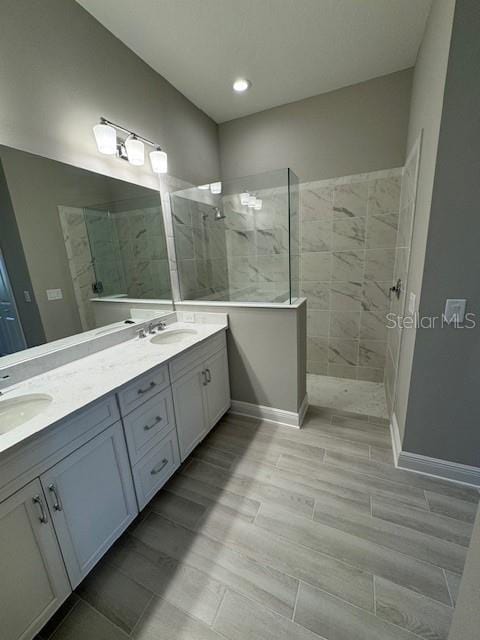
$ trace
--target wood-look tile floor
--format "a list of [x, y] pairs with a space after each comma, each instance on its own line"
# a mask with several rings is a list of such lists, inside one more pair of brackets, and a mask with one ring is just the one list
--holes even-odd
[[388, 427], [378, 419], [357, 418], [311, 409], [301, 431], [229, 415], [224, 418], [77, 590], [39, 637], [43, 640], [252, 640], [446, 640], [479, 497], [478, 490], [395, 469], [393, 465]]

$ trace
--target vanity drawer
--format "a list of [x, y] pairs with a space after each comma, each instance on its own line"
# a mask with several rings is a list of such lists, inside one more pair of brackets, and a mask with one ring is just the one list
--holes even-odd
[[195, 366], [226, 346], [226, 339], [225, 330], [209, 338], [203, 343], [189, 350], [185, 353], [175, 358], [169, 363], [170, 371], [170, 375], [172, 382], [180, 377]]
[[168, 365], [162, 365], [151, 372], [138, 378], [117, 394], [122, 415], [124, 416], [129, 413], [142, 404], [147, 400], [169, 385]]
[[175, 426], [172, 396], [170, 386], [162, 392], [158, 393], [128, 414], [123, 420], [130, 458], [133, 464], [140, 460], [158, 441]]
[[133, 468], [133, 475], [136, 492], [140, 510], [144, 508], [154, 495], [161, 488], [180, 465], [180, 461], [176, 431], [174, 428], [169, 434], [137, 463]]

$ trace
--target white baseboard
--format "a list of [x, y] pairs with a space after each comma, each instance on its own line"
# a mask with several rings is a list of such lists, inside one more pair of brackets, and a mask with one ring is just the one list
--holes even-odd
[[402, 451], [402, 446], [398, 424], [395, 414], [392, 414], [390, 427], [395, 466], [400, 469], [409, 471], [473, 486], [480, 487], [480, 468], [434, 458], [418, 454]]
[[271, 407], [249, 403], [241, 401], [232, 400], [230, 412], [234, 414], [257, 418], [275, 423], [293, 427], [300, 428], [305, 414], [308, 407], [308, 397], [306, 395], [298, 412], [292, 412]]

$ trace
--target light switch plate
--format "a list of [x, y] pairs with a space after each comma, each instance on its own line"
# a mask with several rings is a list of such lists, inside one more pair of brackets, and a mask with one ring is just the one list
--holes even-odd
[[31, 301], [31, 294], [29, 290], [24, 290], [24, 298], [25, 302], [30, 303]]
[[63, 298], [63, 294], [61, 289], [48, 289], [46, 290], [47, 298], [49, 301], [62, 299]]
[[453, 323], [458, 324], [463, 323], [465, 315], [466, 303], [466, 299], [447, 299], [446, 301], [444, 315], [445, 321], [449, 324]]
[[409, 296], [408, 309], [409, 313], [413, 315], [415, 313], [416, 307], [416, 297], [415, 293], [411, 292], [410, 292]]

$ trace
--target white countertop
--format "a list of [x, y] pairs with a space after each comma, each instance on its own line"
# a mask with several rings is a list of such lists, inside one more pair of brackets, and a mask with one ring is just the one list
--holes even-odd
[[227, 322], [219, 324], [174, 322], [163, 333], [178, 329], [195, 329], [198, 333], [185, 341], [175, 344], [151, 344], [149, 336], [145, 338], [135, 338], [41, 374], [4, 390], [5, 398], [0, 399], [0, 403], [27, 394], [48, 394], [53, 398], [52, 402], [40, 413], [20, 426], [0, 436], [0, 454], [91, 404], [158, 366], [166, 363], [175, 357], [227, 328]]

